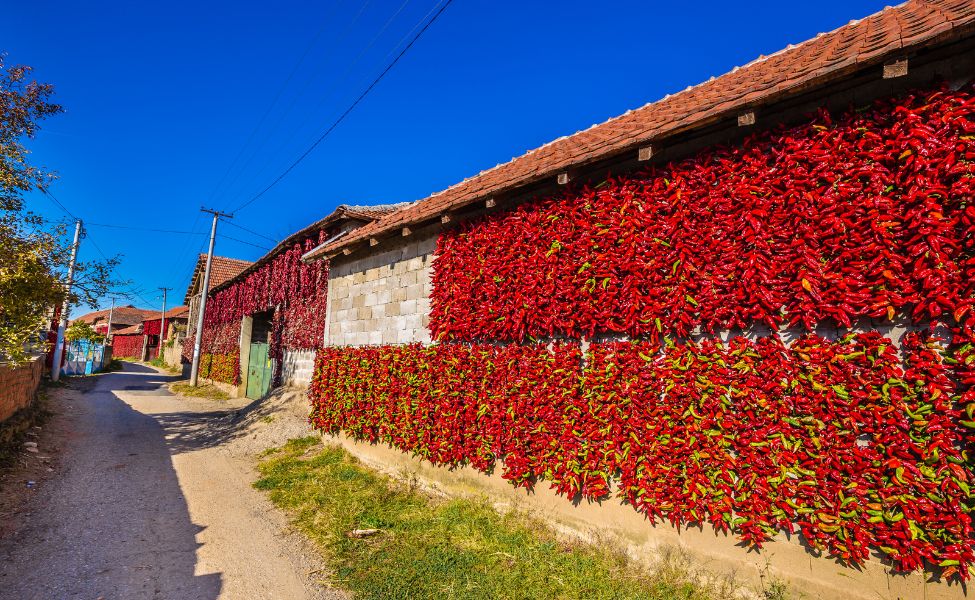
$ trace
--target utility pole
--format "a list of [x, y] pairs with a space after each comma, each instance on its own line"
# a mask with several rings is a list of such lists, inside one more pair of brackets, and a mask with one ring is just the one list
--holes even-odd
[[232, 215], [201, 207], [201, 211], [212, 214], [212, 222], [211, 233], [203, 283], [195, 336], [191, 368], [190, 385], [198, 386], [198, 376], [205, 309], [208, 291], [217, 225], [219, 217], [232, 218]]
[[65, 297], [63, 301], [61, 312], [61, 319], [58, 327], [53, 359], [52, 364], [51, 377], [52, 381], [58, 381], [60, 376], [62, 358], [65, 332], [67, 327], [70, 304], [70, 294], [76, 262], [82, 227], [82, 221], [77, 218], [76, 223], [71, 255], [65, 288]]
[[115, 301], [116, 301], [114, 296], [111, 298], [112, 302], [108, 319], [108, 325], [106, 333], [106, 344], [111, 344], [111, 331]]
[[163, 293], [163, 298], [161, 318], [160, 333], [158, 345], [158, 356], [161, 356], [164, 338], [165, 338], [165, 331], [166, 321], [165, 316], [166, 312], [167, 292], [173, 288], [161, 287], [159, 288]]

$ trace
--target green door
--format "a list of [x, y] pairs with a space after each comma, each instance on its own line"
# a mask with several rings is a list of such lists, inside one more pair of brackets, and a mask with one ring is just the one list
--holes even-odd
[[263, 397], [269, 389], [272, 377], [272, 362], [268, 354], [268, 344], [259, 342], [250, 344], [250, 351], [248, 363], [246, 390], [246, 397], [253, 399], [257, 399]]

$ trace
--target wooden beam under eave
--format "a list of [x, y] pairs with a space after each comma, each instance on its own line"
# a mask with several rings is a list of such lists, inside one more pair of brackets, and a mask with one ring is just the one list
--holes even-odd
[[737, 123], [739, 127], [746, 126], [753, 126], [756, 122], [756, 116], [754, 111], [747, 111], [739, 114], [737, 118]]
[[352, 249], [351, 249], [347, 247], [342, 249], [342, 254], [346, 256], [350, 255], [352, 253]]
[[406, 237], [412, 234], [412, 231], [410, 227], [403, 227], [402, 232], [402, 237]]
[[488, 208], [492, 208], [496, 207], [496, 202], [495, 198], [491, 197], [492, 198], [488, 198], [485, 202], [485, 207]]
[[896, 60], [883, 64], [883, 79], [889, 79], [902, 77], [908, 74], [908, 58], [904, 58]]
[[450, 215], [448, 214], [442, 214], [440, 218], [441, 224], [449, 224], [452, 220]]
[[369, 241], [369, 245], [372, 247], [376, 246], [379, 244], [379, 240], [375, 238], [370, 238]]
[[569, 183], [572, 179], [571, 175], [568, 171], [564, 171], [557, 175], [557, 181], [559, 185], [565, 185]]
[[646, 161], [651, 159], [654, 153], [654, 147], [651, 145], [647, 145], [642, 147], [638, 149], [638, 161]]

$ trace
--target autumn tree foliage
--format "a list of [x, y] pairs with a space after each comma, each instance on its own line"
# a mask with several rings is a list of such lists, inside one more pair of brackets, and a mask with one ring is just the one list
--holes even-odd
[[[64, 300], [64, 276], [69, 256], [67, 228], [64, 224], [52, 224], [28, 210], [23, 195], [33, 190], [44, 190], [54, 178], [53, 173], [31, 163], [25, 142], [34, 138], [39, 129], [39, 122], [62, 111], [62, 107], [51, 100], [54, 90], [52, 84], [40, 83], [31, 78], [31, 68], [26, 66], [8, 66], [0, 54], [0, 361], [17, 362], [24, 360], [33, 346], [40, 343], [38, 333], [54, 308]], [[112, 284], [112, 271], [118, 259], [77, 264], [71, 301], [93, 304]]]

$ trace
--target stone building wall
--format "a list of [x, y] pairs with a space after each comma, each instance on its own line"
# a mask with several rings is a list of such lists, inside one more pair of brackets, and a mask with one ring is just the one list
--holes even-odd
[[430, 343], [429, 322], [431, 283], [431, 269], [436, 241], [435, 234], [416, 238], [406, 237], [395, 245], [362, 256], [344, 260], [340, 257], [333, 259], [330, 272], [325, 345], [354, 346], [385, 344]]

